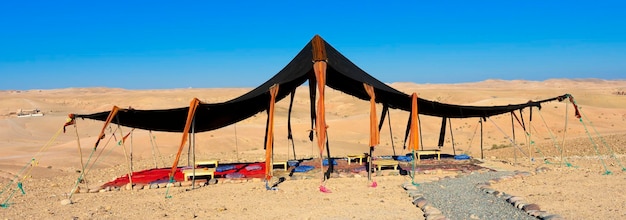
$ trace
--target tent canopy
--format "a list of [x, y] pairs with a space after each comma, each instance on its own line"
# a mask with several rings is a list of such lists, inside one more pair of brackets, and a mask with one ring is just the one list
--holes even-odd
[[[243, 95], [228, 101], [220, 103], [200, 103], [196, 110], [194, 129], [196, 133], [218, 129], [235, 123], [250, 117], [260, 112], [268, 110], [270, 99], [270, 87], [276, 84], [280, 85], [280, 89], [276, 97], [276, 101], [280, 101], [308, 81], [311, 94], [311, 110], [315, 104], [315, 88], [316, 80], [313, 65], [313, 41], [321, 42], [326, 51], [328, 69], [326, 75], [326, 85], [332, 88], [363, 100], [369, 100], [369, 96], [363, 86], [364, 83], [373, 86], [376, 96], [376, 102], [392, 108], [407, 111], [411, 111], [411, 96], [395, 89], [378, 80], [358, 67], [320, 37], [316, 35], [282, 70], [260, 86]], [[180, 132], [184, 130], [189, 107], [169, 109], [153, 110], [120, 109], [113, 123], [129, 127], [155, 131]], [[466, 106], [441, 103], [418, 98], [419, 114], [449, 118], [488, 117], [530, 107], [540, 107], [541, 103], [546, 102], [565, 99], [568, 94], [539, 101], [530, 101], [526, 103], [497, 106]], [[106, 121], [110, 111], [91, 114], [75, 114], [76, 118]], [[315, 114], [313, 110], [310, 117], [314, 118]]]

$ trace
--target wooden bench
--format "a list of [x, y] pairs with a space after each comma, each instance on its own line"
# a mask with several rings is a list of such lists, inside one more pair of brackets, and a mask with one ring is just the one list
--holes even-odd
[[195, 177], [205, 176], [210, 176], [211, 179], [213, 179], [215, 170], [214, 168], [205, 168], [201, 169], [193, 169], [189, 169], [183, 170], [184, 178], [185, 181], [189, 180], [190, 177], [194, 177], [194, 171], [195, 173]]
[[196, 167], [201, 166], [205, 166], [209, 168], [217, 168], [219, 162], [217, 161], [219, 160], [198, 160], [200, 161], [195, 161], [195, 163]]
[[273, 167], [277, 166], [281, 166], [285, 172], [286, 171], [287, 171], [288, 168], [287, 161], [276, 161], [272, 162]]
[[440, 150], [418, 150], [417, 152], [416, 150], [417, 160], [420, 161], [421, 159], [421, 155], [432, 155], [436, 154], [437, 156], [437, 160], [440, 160]]
[[357, 159], [359, 160], [359, 164], [362, 164], [363, 160], [363, 159], [367, 157], [365, 154], [360, 154], [356, 155], [347, 155], [348, 165], [350, 165], [352, 160], [356, 160]]
[[395, 169], [396, 171], [399, 164], [399, 162], [394, 160], [374, 160], [373, 159], [372, 164], [376, 165], [378, 171], [379, 171], [383, 168], [381, 167], [393, 167], [394, 171]]

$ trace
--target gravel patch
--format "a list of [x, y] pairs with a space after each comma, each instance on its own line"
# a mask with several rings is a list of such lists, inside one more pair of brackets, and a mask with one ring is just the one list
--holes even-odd
[[428, 202], [431, 206], [435, 207], [441, 211], [443, 215], [450, 219], [521, 219], [536, 220], [537, 218], [529, 215], [525, 212], [513, 206], [506, 201], [490, 194], [487, 194], [476, 187], [477, 184], [489, 182], [489, 180], [512, 174], [512, 172], [483, 172], [485, 173], [472, 172], [471, 174], [463, 175], [456, 178], [445, 178], [438, 181], [426, 183], [422, 183], [417, 189]]

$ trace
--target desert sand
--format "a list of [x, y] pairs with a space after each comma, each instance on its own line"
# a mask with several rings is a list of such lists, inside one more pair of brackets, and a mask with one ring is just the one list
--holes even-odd
[[[423, 219], [421, 210], [413, 205], [401, 185], [409, 180], [407, 176], [391, 175], [375, 176], [379, 187], [371, 188], [366, 177], [332, 178], [325, 183], [332, 193], [319, 193], [320, 173], [309, 179], [287, 180], [275, 191], [266, 191], [263, 182], [254, 180], [234, 183], [226, 181], [192, 190], [188, 187], [173, 187], [169, 189], [129, 190], [94, 193], [75, 193], [71, 198], [73, 204], [63, 205], [79, 176], [81, 164], [87, 162], [103, 122], [77, 119], [76, 127], [69, 126], [64, 134], [60, 129], [70, 113], [84, 114], [110, 110], [114, 105], [139, 109], [161, 109], [187, 106], [194, 96], [205, 102], [222, 102], [246, 93], [250, 88], [177, 89], [157, 90], [130, 90], [111, 88], [67, 88], [51, 90], [0, 91], [0, 182], [4, 188], [23, 168], [29, 172], [19, 177], [27, 194], [16, 193], [5, 203], [10, 190], [3, 189], [1, 201], [9, 206], [0, 210], [2, 217], [8, 219], [138, 219], [159, 218], [186, 219], [269, 219]], [[506, 170], [534, 171], [543, 166], [549, 170], [532, 176], [493, 184], [495, 189], [523, 197], [526, 201], [540, 205], [542, 210], [558, 214], [568, 219], [626, 219], [626, 195], [620, 191], [626, 186], [626, 160], [626, 81], [610, 81], [595, 79], [553, 79], [539, 82], [518, 80], [509, 81], [497, 80], [457, 84], [434, 84], [392, 83], [392, 87], [407, 93], [417, 92], [421, 98], [447, 103], [466, 105], [505, 105], [549, 98], [568, 93], [573, 95], [583, 114], [583, 123], [574, 117], [571, 103], [552, 102], [543, 105], [541, 110], [533, 109], [533, 120], [529, 121], [528, 109], [523, 113], [529, 133], [525, 134], [519, 125], [515, 125], [515, 140], [518, 147], [511, 147], [512, 129], [510, 114], [492, 117], [484, 123], [483, 150], [481, 155], [479, 119], [451, 119], [453, 139], [449, 134], [442, 149], [443, 154], [464, 153], [476, 158], [483, 157], [486, 165]], [[203, 159], [218, 159], [225, 162], [245, 162], [262, 161], [264, 157], [263, 145], [266, 115], [262, 113], [223, 129], [196, 134], [196, 156]], [[332, 155], [338, 157], [366, 152], [368, 148], [369, 103], [329, 89], [326, 98], [328, 131]], [[171, 166], [181, 138], [181, 134], [135, 130], [132, 134], [133, 171]], [[98, 186], [127, 173], [129, 169], [128, 155], [131, 145], [121, 149], [112, 142], [100, 147], [107, 149], [90, 168], [84, 179], [89, 186]], [[296, 95], [292, 120], [297, 158], [320, 157], [314, 146], [307, 138], [310, 126], [307, 88], [300, 88]], [[391, 130], [386, 121], [381, 132], [381, 142], [374, 155], [402, 155], [409, 152], [402, 147], [408, 113], [391, 109]], [[277, 103], [275, 123], [275, 158], [286, 160], [293, 153], [286, 135], [288, 98]], [[441, 119], [421, 116], [424, 149], [436, 149]], [[18, 109], [40, 109], [44, 117], [15, 117]], [[436, 172], [416, 176], [421, 181], [431, 181], [456, 172]], [[131, 129], [122, 127], [121, 134], [127, 134]], [[157, 152], [150, 141], [151, 136], [156, 143]], [[188, 163], [186, 153], [180, 163]], [[562, 163], [562, 157], [572, 166]]]

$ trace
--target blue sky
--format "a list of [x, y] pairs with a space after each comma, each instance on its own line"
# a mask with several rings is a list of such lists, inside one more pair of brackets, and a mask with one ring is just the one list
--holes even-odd
[[282, 69], [314, 35], [318, 34], [364, 70], [384, 82], [447, 83], [471, 82], [489, 79], [508, 79], [543, 80], [551, 78], [581, 78], [626, 79], [626, 3], [619, 1], [302, 1], [6, 1], [0, 2], [0, 90], [50, 89], [73, 87], [111, 87], [131, 89], [202, 88], [225, 87], [256, 87]]

